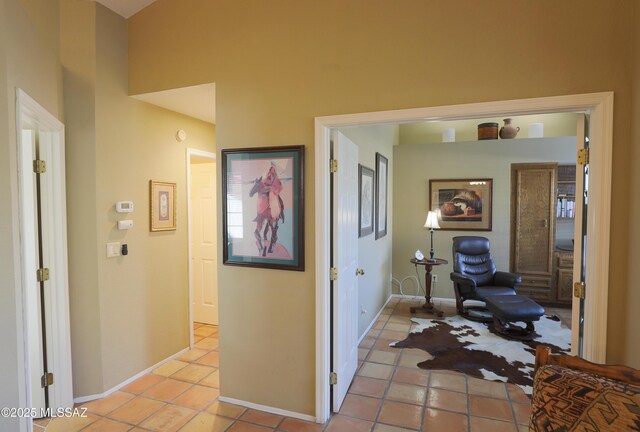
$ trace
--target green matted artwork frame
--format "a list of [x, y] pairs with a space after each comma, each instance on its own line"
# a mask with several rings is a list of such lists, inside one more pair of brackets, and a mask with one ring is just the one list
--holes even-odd
[[305, 261], [304, 247], [304, 146], [284, 146], [278, 147], [247, 148], [222, 150], [222, 158], [223, 264], [228, 265], [298, 271], [304, 271]]

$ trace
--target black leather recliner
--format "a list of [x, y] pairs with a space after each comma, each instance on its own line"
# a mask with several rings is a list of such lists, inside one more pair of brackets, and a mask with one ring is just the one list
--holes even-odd
[[450, 275], [454, 288], [458, 313], [472, 320], [491, 321], [493, 316], [481, 307], [464, 307], [464, 300], [475, 300], [484, 301], [485, 296], [500, 295], [516, 295], [515, 286], [522, 281], [520, 275], [507, 272], [497, 271], [490, 253], [490, 243], [487, 238], [476, 236], [458, 236], [453, 238], [453, 271]]

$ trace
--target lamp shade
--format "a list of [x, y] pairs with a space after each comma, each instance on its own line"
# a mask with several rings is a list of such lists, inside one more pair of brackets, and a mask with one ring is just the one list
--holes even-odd
[[438, 215], [436, 211], [429, 211], [428, 214], [424, 227], [426, 228], [433, 229], [440, 229], [440, 227], [438, 223]]

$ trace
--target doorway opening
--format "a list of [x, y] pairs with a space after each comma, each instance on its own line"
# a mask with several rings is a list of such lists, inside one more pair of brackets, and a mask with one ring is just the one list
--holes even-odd
[[193, 149], [187, 149], [187, 172], [189, 260], [189, 275], [190, 317], [189, 327], [190, 335], [190, 348], [194, 350], [194, 346], [202, 337], [211, 336], [209, 330], [215, 330], [217, 335], [218, 322], [217, 251], [217, 229], [216, 210], [217, 206], [216, 187], [216, 154]]
[[[574, 271], [574, 281], [583, 281], [592, 288], [584, 302], [585, 318], [583, 357], [600, 363], [604, 361], [606, 349], [606, 317], [608, 266], [609, 221], [608, 209], [610, 201], [613, 93], [593, 94], [439, 107], [324, 117], [316, 118], [316, 309], [317, 324], [316, 415], [319, 422], [327, 421], [330, 408], [330, 358], [331, 346], [330, 321], [331, 313], [329, 268], [331, 264], [330, 232], [330, 175], [328, 170], [330, 155], [330, 135], [333, 128], [379, 124], [399, 124], [422, 121], [482, 118], [508, 115], [520, 115], [565, 112], [588, 112], [591, 118], [589, 189], [589, 210], [584, 224], [589, 236], [589, 248], [585, 250], [586, 272], [582, 280], [580, 265]], [[600, 252], [596, 258], [595, 251]]]
[[[22, 282], [17, 296], [22, 299], [22, 310], [17, 314], [24, 319], [17, 326], [23, 338], [25, 368], [18, 372], [23, 394], [22, 406], [35, 408], [36, 412], [31, 417], [48, 417], [47, 411], [73, 407], [69, 311], [67, 264], [64, 125], [22, 90], [17, 89], [16, 115], [20, 225], [20, 250], [14, 255], [20, 257], [21, 274]], [[25, 421], [30, 424], [33, 419], [29, 418]]]

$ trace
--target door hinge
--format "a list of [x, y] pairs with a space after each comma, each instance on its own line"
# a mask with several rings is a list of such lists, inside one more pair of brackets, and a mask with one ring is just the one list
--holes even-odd
[[337, 373], [333, 372], [331, 372], [330, 375], [330, 384], [333, 385], [337, 385]]
[[49, 372], [50, 373], [45, 373], [41, 378], [41, 387], [44, 388], [54, 384], [54, 377], [53, 373]]
[[33, 169], [34, 173], [39, 174], [45, 173], [46, 171], [46, 162], [43, 160], [34, 160], [33, 163]]
[[582, 299], [586, 298], [585, 297], [585, 283], [583, 282], [575, 282], [573, 287], [574, 297]]
[[338, 161], [335, 159], [331, 159], [330, 162], [330, 172], [332, 173], [336, 173], [338, 169]]
[[330, 270], [330, 280], [334, 281], [337, 280], [338, 276], [338, 272], [337, 268], [333, 267]]
[[589, 163], [589, 149], [587, 148], [582, 148], [577, 151], [577, 163], [580, 165], [585, 165]]
[[40, 282], [46, 281], [49, 280], [49, 269], [47, 268], [37, 269], [37, 281]]

